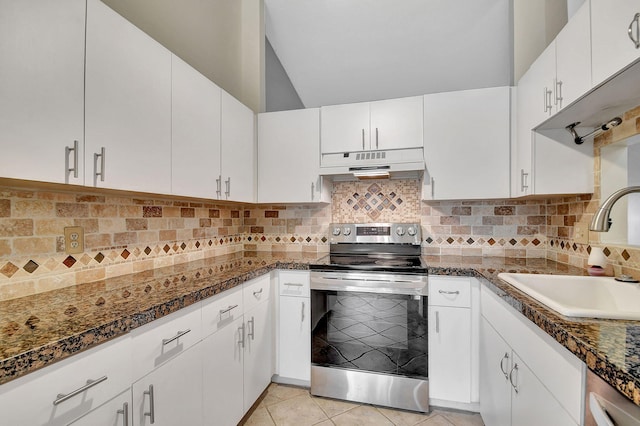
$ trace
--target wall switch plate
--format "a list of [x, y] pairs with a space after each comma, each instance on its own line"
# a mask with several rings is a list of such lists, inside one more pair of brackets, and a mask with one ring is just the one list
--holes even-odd
[[75, 254], [84, 252], [84, 232], [83, 227], [79, 226], [72, 227], [64, 227], [65, 249], [66, 253], [71, 254]]
[[589, 225], [586, 223], [577, 222], [574, 224], [573, 233], [574, 233], [573, 238], [574, 242], [581, 244], [589, 244]]

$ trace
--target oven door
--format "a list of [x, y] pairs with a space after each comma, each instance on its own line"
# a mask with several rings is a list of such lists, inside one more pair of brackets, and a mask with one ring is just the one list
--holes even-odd
[[[312, 371], [311, 385], [313, 394], [420, 411], [428, 411], [428, 371], [427, 276], [400, 276], [391, 274], [339, 273], [312, 273], [311, 283]], [[400, 403], [390, 400], [396, 394]]]

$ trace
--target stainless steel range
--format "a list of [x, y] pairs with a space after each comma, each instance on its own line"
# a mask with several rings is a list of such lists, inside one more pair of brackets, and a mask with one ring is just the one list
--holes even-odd
[[429, 412], [428, 398], [427, 267], [420, 256], [421, 226], [415, 223], [376, 223], [372, 224], [330, 224], [330, 254], [311, 266], [311, 312], [312, 342], [311, 393], [315, 395], [424, 412]]

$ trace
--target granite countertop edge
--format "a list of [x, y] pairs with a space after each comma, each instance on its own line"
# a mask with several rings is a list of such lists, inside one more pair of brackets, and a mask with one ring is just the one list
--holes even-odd
[[[276, 269], [309, 270], [309, 261], [296, 259], [273, 259], [223, 280], [203, 280], [204, 285], [195, 290], [169, 299], [131, 314], [28, 350], [0, 361], [0, 385], [6, 383], [117, 337], [123, 336], [135, 329], [198, 302], [206, 299]], [[440, 265], [431, 258], [428, 269], [429, 275], [468, 276], [481, 279], [485, 286], [576, 356], [601, 378], [625, 395], [636, 404], [640, 406], [640, 379], [616, 366], [607, 356], [582, 339], [566, 325], [570, 320], [555, 313], [496, 276], [501, 272], [517, 272], [548, 273], [544, 269], [524, 267], [517, 265], [486, 266], [481, 262], [475, 265], [462, 262], [461, 266], [453, 266], [449, 260]], [[569, 322], [575, 327], [580, 327], [580, 322]], [[554, 273], [572, 273], [560, 270]]]

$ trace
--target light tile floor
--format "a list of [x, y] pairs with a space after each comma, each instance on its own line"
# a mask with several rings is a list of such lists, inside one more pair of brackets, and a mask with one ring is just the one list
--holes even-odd
[[308, 425], [329, 426], [417, 426], [483, 426], [483, 422], [479, 414], [449, 411], [434, 409], [428, 414], [422, 414], [408, 411], [396, 410], [373, 406], [311, 396], [307, 389], [273, 383], [269, 387], [266, 394], [249, 418], [245, 419], [244, 426], [304, 426]]

